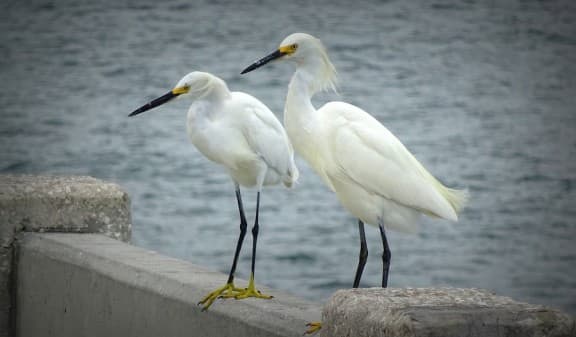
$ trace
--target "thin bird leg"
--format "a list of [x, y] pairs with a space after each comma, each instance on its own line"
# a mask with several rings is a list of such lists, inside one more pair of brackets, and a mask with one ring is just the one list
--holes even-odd
[[243, 207], [240, 189], [239, 185], [236, 182], [235, 189], [240, 217], [240, 234], [237, 243], [234, 258], [227, 282], [224, 286], [213, 291], [203, 298], [197, 305], [204, 305], [202, 310], [204, 311], [208, 309], [215, 300], [220, 297], [232, 297], [238, 294], [238, 293], [244, 289], [238, 288], [234, 285], [234, 276], [240, 251], [242, 247], [243, 241], [247, 231], [247, 223]]
[[391, 253], [387, 239], [384, 226], [381, 222], [379, 225], [381, 236], [383, 247], [383, 251], [382, 258], [383, 262], [382, 283], [382, 288], [387, 288], [388, 284], [388, 277], [390, 265], [391, 257]]
[[238, 185], [236, 185], [236, 195], [240, 216], [241, 223], [240, 224], [240, 233], [236, 247], [233, 263], [230, 271], [229, 276], [227, 283], [233, 284], [234, 279], [234, 274], [236, 269], [238, 257], [242, 247], [243, 241], [247, 231], [247, 223], [243, 207], [243, 204], [241, 196], [240, 189]]
[[359, 260], [355, 277], [353, 285], [353, 288], [358, 288], [360, 281], [367, 259], [368, 255], [368, 251], [367, 247], [365, 234], [364, 223], [360, 220], [358, 220], [358, 225], [360, 237], [360, 249]]
[[259, 215], [260, 195], [260, 191], [258, 191], [257, 196], [256, 213], [254, 227], [253, 225], [252, 232], [253, 238], [252, 257], [251, 274], [249, 282], [248, 288], [244, 289], [241, 293], [234, 296], [234, 298], [238, 299], [242, 299], [250, 297], [255, 297], [259, 298], [268, 299], [272, 298], [273, 296], [264, 295], [259, 291], [255, 288], [254, 276], [255, 274], [255, 266], [256, 254], [257, 240], [259, 229]]
[[255, 274], [255, 263], [256, 255], [257, 239], [259, 231], [259, 215], [260, 195], [260, 191], [258, 191], [257, 194], [257, 199], [256, 210], [255, 221], [254, 225], [252, 229], [253, 241], [252, 253], [251, 266], [251, 275], [254, 276]]

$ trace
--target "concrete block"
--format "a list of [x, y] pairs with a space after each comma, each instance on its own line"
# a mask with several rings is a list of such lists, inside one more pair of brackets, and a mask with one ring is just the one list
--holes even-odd
[[13, 232], [22, 230], [29, 231], [84, 232], [101, 233], [123, 241], [129, 241], [131, 233], [130, 202], [128, 195], [118, 185], [102, 181], [91, 177], [71, 176], [0, 175], [0, 226], [3, 232], [0, 236], [5, 240], [7, 231]]
[[5, 175], [0, 175], [0, 337], [12, 336], [9, 330], [11, 303], [10, 289], [11, 269], [13, 251], [12, 246], [16, 234], [21, 231], [98, 232], [123, 241], [129, 241], [131, 232], [130, 201], [127, 194], [116, 185], [89, 177], [59, 176]]
[[[204, 337], [283, 336], [301, 337], [307, 321], [320, 320], [321, 306], [270, 289], [262, 288], [262, 292], [275, 295], [274, 299], [217, 300], [206, 313], [196, 304], [203, 296], [226, 282], [226, 275], [201, 268], [186, 262], [168, 257], [95, 234], [23, 233], [18, 241], [17, 268], [17, 314], [16, 328], [18, 337], [53, 336], [82, 336], [86, 337], [99, 336], [147, 337], [170, 336]], [[239, 279], [235, 282], [240, 286], [247, 286], [247, 281]]]
[[323, 321], [322, 336], [339, 337], [379, 337], [383, 336], [398, 337], [454, 337], [458, 336], [477, 337], [557, 337], [576, 337], [576, 327], [574, 319], [556, 310], [541, 306], [518, 302], [506, 297], [498, 296], [488, 291], [475, 289], [435, 288], [409, 288], [395, 289], [369, 288], [336, 291], [323, 311]]

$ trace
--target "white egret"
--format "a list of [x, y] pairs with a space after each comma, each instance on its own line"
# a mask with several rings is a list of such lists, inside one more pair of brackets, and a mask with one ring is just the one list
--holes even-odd
[[296, 152], [302, 156], [335, 194], [343, 206], [358, 219], [360, 238], [360, 256], [353, 287], [358, 287], [368, 253], [365, 238], [364, 223], [379, 225], [383, 247], [382, 287], [387, 287], [391, 255], [386, 236], [385, 228], [411, 232], [416, 229], [416, 224], [421, 214], [456, 221], [460, 210], [468, 199], [466, 191], [447, 188], [429, 173], [393, 134], [372, 116], [358, 107], [342, 102], [329, 102], [316, 111], [310, 99], [319, 91], [335, 87], [336, 72], [321, 41], [313, 36], [302, 33], [295, 33], [285, 38], [277, 50], [247, 67], [242, 74], [252, 71], [274, 60], [284, 60], [296, 64], [296, 70], [289, 85], [284, 112], [284, 125]]
[[[254, 281], [257, 238], [259, 229], [258, 220], [261, 188], [265, 185], [272, 185], [281, 183], [290, 188], [298, 178], [298, 170], [294, 162], [293, 149], [282, 125], [268, 107], [252, 96], [242, 92], [231, 92], [223, 80], [211, 74], [203, 72], [191, 72], [182, 78], [171, 91], [132, 112], [129, 116], [133, 116], [168, 102], [177, 97], [188, 98], [192, 103], [188, 111], [187, 122], [187, 130], [190, 141], [208, 159], [223, 166], [234, 181], [236, 195], [240, 216], [240, 233], [227, 283], [209, 294], [198, 303], [206, 310], [219, 297], [240, 299], [249, 297], [272, 298], [256, 290]], [[234, 276], [238, 258], [247, 229], [247, 225], [241, 197], [240, 186], [257, 188], [257, 195], [255, 221], [252, 230], [253, 240], [250, 281], [246, 289], [237, 288], [234, 284]]]

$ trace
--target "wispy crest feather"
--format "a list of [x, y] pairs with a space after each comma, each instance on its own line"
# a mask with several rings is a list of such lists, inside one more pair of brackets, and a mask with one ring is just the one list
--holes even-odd
[[320, 40], [316, 39], [319, 46], [320, 53], [319, 53], [322, 65], [319, 74], [320, 75], [317, 80], [314, 86], [317, 91], [326, 91], [331, 90], [337, 93], [337, 72], [329, 57], [326, 49]]

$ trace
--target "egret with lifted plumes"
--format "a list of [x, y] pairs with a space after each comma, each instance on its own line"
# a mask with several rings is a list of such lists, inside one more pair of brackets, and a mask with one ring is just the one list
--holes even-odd
[[[296, 65], [296, 70], [290, 82], [285, 104], [284, 125], [296, 152], [302, 156], [335, 194], [343, 206], [358, 219], [360, 238], [360, 255], [353, 286], [358, 288], [368, 254], [365, 236], [364, 223], [379, 226], [383, 249], [382, 287], [387, 287], [391, 256], [385, 228], [411, 232], [415, 231], [417, 222], [422, 214], [434, 217], [457, 221], [459, 212], [467, 200], [467, 191], [448, 188], [431, 175], [392, 133], [371, 115], [356, 106], [342, 102], [329, 102], [316, 111], [311, 100], [315, 93], [330, 88], [335, 89], [336, 72], [321, 41], [313, 36], [303, 33], [296, 33], [286, 37], [275, 51], [244, 69], [242, 74], [252, 71], [274, 60], [287, 61]], [[309, 332], [313, 332], [321, 326], [314, 322]]]

